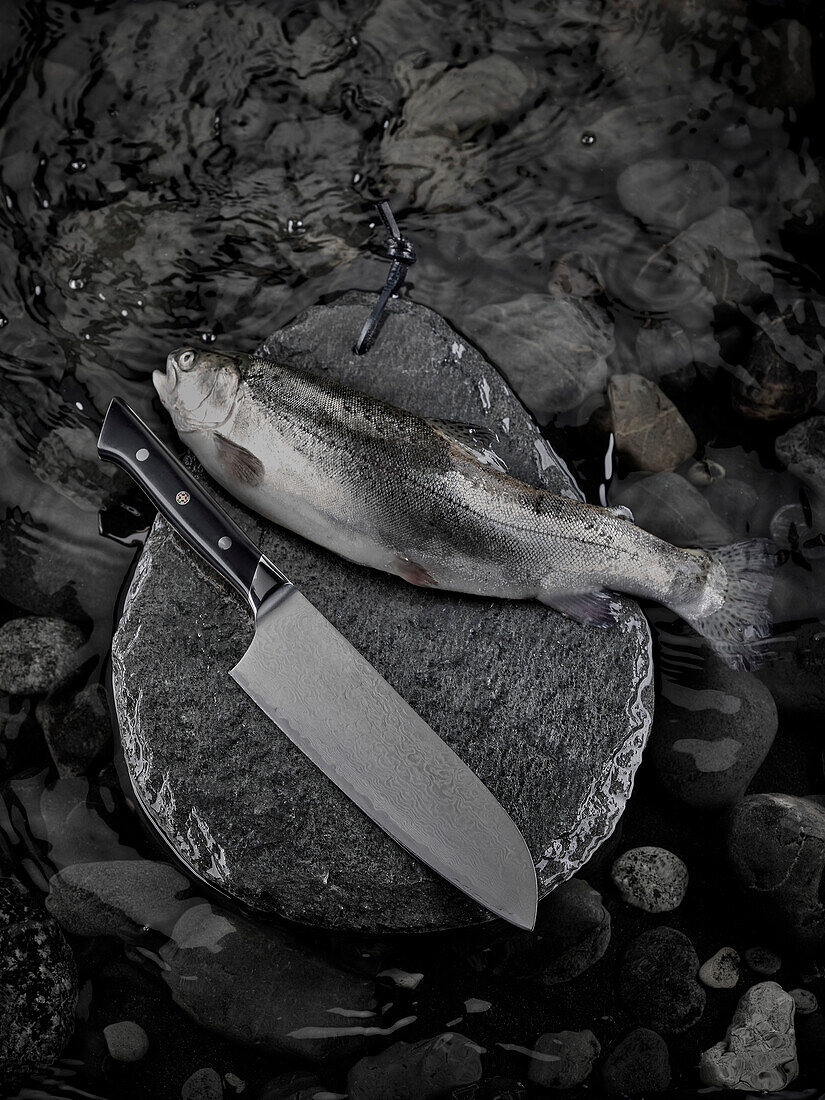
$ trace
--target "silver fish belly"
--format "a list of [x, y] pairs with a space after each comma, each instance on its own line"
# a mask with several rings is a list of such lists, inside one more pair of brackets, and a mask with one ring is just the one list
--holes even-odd
[[361, 564], [393, 573], [412, 583], [496, 597], [537, 599], [583, 622], [604, 626], [615, 620], [615, 590], [663, 603], [687, 619], [729, 663], [741, 668], [752, 659], [754, 643], [769, 630], [765, 603], [770, 589], [770, 548], [758, 539], [711, 551], [673, 547], [608, 510], [571, 500], [518, 481], [491, 464], [479, 445], [440, 422], [431, 421], [316, 375], [252, 356], [182, 349], [169, 356], [166, 373], [155, 372], [155, 385], [180, 434], [210, 474], [240, 501], [276, 522]]

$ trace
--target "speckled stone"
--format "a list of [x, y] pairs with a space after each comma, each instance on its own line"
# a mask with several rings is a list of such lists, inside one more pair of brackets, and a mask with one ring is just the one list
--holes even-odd
[[662, 925], [643, 933], [631, 943], [622, 960], [619, 976], [619, 991], [623, 1002], [637, 1022], [658, 1032], [675, 1033], [685, 1031], [702, 1017], [706, 1001], [705, 991], [696, 979], [699, 966], [699, 959], [691, 942], [681, 931]]
[[602, 1081], [608, 1096], [645, 1097], [666, 1090], [670, 1084], [671, 1072], [668, 1047], [660, 1035], [647, 1028], [637, 1028], [626, 1035], [610, 1053], [602, 1068]]
[[103, 1032], [109, 1054], [115, 1061], [126, 1063], [133, 1063], [138, 1061], [146, 1055], [149, 1049], [149, 1040], [144, 1028], [134, 1021], [124, 1020], [105, 1026]]
[[699, 978], [702, 983], [711, 988], [724, 989], [734, 988], [739, 981], [741, 960], [738, 953], [733, 947], [723, 947], [718, 951], [701, 966], [699, 972]]
[[794, 1002], [797, 1014], [802, 1015], [808, 1015], [816, 1012], [818, 1008], [818, 999], [815, 993], [810, 990], [802, 988], [798, 988], [790, 990], [790, 995]]
[[78, 627], [59, 619], [44, 617], [26, 617], [4, 623], [0, 629], [0, 690], [15, 694], [42, 694], [59, 687], [71, 674], [75, 666], [75, 654], [83, 642], [83, 635]]
[[776, 952], [764, 947], [752, 947], [745, 950], [744, 955], [745, 960], [750, 969], [759, 975], [774, 975], [781, 969], [782, 959]]
[[[218, 578], [158, 520], [141, 556], [113, 645], [113, 680], [125, 758], [136, 790], [154, 821], [196, 870], [254, 907], [316, 925], [372, 929], [437, 928], [482, 922], [488, 915], [402, 850], [363, 814], [273, 726], [227, 675], [253, 637], [248, 613]], [[624, 807], [647, 735], [652, 699], [649, 629], [636, 604], [624, 600], [621, 624], [610, 631], [583, 627], [532, 601], [491, 600], [412, 587], [392, 576], [356, 566], [241, 509], [192, 468], [271, 558], [477, 773], [519, 825], [535, 858], [542, 896], [574, 874], [613, 830]], [[491, 425], [500, 433], [500, 453], [515, 476], [570, 494], [578, 490], [496, 370], [436, 313], [401, 299], [393, 302], [377, 343], [367, 356], [353, 356], [351, 347], [375, 296], [350, 293], [330, 306], [313, 308], [267, 341], [267, 354], [328, 374], [421, 413]]]
[[651, 913], [667, 912], [676, 909], [683, 901], [688, 885], [688, 871], [683, 861], [673, 853], [662, 848], [651, 846], [644, 846], [627, 851], [614, 862], [611, 871], [611, 879], [625, 902]]
[[181, 1100], [223, 1100], [223, 1085], [220, 1076], [213, 1067], [202, 1067], [189, 1076], [181, 1087]]
[[763, 982], [750, 988], [741, 998], [724, 1041], [703, 1052], [700, 1063], [700, 1077], [704, 1085], [768, 1092], [782, 1089], [792, 1082], [799, 1072], [794, 1031], [794, 1001], [776, 982]]
[[58, 925], [28, 894], [16, 878], [0, 877], [0, 1085], [28, 1072], [50, 1065], [61, 1053], [73, 1030], [77, 990], [76, 968], [73, 955]]
[[601, 1050], [600, 1044], [593, 1032], [586, 1029], [581, 1031], [566, 1031], [542, 1034], [535, 1042], [528, 1072], [529, 1081], [544, 1088], [569, 1089], [584, 1082], [590, 1075]]

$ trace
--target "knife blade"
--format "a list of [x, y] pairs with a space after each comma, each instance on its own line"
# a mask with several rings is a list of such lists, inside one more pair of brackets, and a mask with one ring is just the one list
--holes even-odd
[[373, 667], [256, 546], [130, 408], [117, 397], [110, 404], [97, 442], [100, 456], [118, 464], [131, 475], [177, 532], [249, 602], [255, 619], [254, 639], [230, 675], [277, 727], [363, 811], [402, 847], [488, 910], [520, 928], [532, 930], [536, 920], [537, 882], [533, 860], [517, 826], [485, 785]]

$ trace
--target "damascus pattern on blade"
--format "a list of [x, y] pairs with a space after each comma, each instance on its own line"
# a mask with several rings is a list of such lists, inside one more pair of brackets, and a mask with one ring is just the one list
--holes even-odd
[[275, 723], [331, 780], [397, 842], [485, 907], [524, 927], [533, 927], [536, 902], [535, 870], [522, 834], [485, 785], [364, 658], [293, 585], [284, 585], [260, 608], [254, 641], [230, 674]]

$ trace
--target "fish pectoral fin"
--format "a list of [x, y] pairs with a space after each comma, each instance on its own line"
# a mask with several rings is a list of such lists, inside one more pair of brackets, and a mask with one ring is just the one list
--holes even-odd
[[413, 585], [424, 587], [437, 587], [437, 580], [420, 564], [398, 555], [393, 562], [394, 571], [403, 579]]
[[217, 456], [229, 475], [237, 481], [246, 486], [256, 486], [261, 484], [264, 479], [264, 467], [261, 461], [250, 451], [219, 433], [215, 432], [215, 437]]
[[584, 625], [597, 626], [604, 628], [614, 625], [618, 622], [620, 607], [619, 599], [615, 594], [604, 590], [577, 593], [561, 592], [553, 592], [542, 594], [539, 598], [541, 602]]
[[428, 423], [441, 435], [454, 445], [458, 446], [469, 453], [477, 461], [506, 473], [507, 469], [506, 463], [494, 450], [495, 444], [499, 442], [497, 434], [489, 428], [471, 423], [435, 418], [426, 418]]

